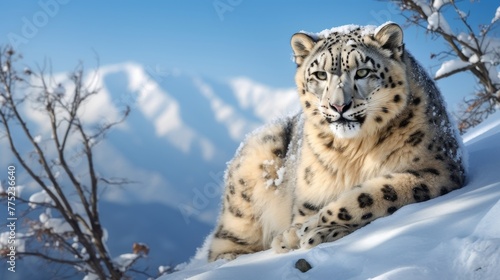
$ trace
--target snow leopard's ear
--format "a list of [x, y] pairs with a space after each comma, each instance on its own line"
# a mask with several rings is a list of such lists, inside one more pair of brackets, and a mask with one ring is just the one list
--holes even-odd
[[294, 60], [298, 67], [299, 66], [303, 63], [304, 60], [309, 54], [313, 48], [316, 42], [312, 37], [306, 34], [302, 33], [296, 33], [292, 36], [291, 41], [291, 46], [293, 50], [294, 54]]
[[397, 58], [401, 57], [404, 51], [403, 32], [401, 28], [398, 24], [393, 23], [389, 23], [385, 25], [378, 29], [378, 30], [374, 36], [375, 40], [379, 42], [383, 49], [390, 50]]

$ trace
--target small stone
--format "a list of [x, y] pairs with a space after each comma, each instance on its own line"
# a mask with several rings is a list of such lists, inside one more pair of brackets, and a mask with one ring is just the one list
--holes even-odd
[[304, 273], [311, 269], [312, 267], [305, 259], [301, 258], [295, 264], [295, 268], [296, 268], [302, 272]]

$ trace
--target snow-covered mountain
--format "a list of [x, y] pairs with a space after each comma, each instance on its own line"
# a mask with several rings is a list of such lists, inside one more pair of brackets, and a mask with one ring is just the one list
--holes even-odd
[[[500, 269], [500, 111], [479, 126], [473, 129], [464, 136], [465, 147], [469, 154], [469, 175], [467, 185], [461, 189], [429, 201], [405, 206], [389, 217], [379, 219], [347, 236], [335, 242], [322, 244], [310, 250], [299, 250], [285, 254], [278, 254], [268, 251], [242, 256], [231, 262], [219, 261], [206, 264], [206, 245], [202, 248], [189, 264], [183, 267], [179, 272], [158, 278], [162, 280], [185, 279], [374, 279], [381, 280], [402, 279], [499, 279]], [[312, 268], [304, 273], [294, 267], [299, 258], [306, 260]]]
[[[104, 193], [101, 208], [104, 224], [110, 235], [108, 245], [114, 255], [130, 252], [132, 242], [145, 242], [151, 247], [150, 266], [155, 270], [158, 265], [173, 265], [188, 260], [210, 230], [218, 213], [223, 176], [226, 165], [246, 133], [277, 116], [298, 109], [295, 90], [291, 88], [272, 88], [242, 77], [223, 81], [185, 74], [177, 70], [167, 71], [162, 69], [147, 67], [134, 63], [124, 63], [115, 65], [102, 66], [98, 70], [87, 74], [87, 84], [100, 89], [100, 93], [84, 106], [83, 118], [89, 126], [96, 125], [116, 120], [124, 106], [129, 106], [132, 110], [126, 122], [114, 128], [96, 148], [94, 155], [101, 177], [125, 178], [136, 183], [120, 187], [108, 187]], [[45, 117], [27, 105], [24, 112], [30, 118], [30, 129], [42, 145], [49, 146], [51, 137]], [[19, 167], [18, 172], [18, 184], [23, 185], [23, 197], [40, 190]], [[0, 170], [7, 170], [8, 165], [15, 162], [6, 142], [0, 139]], [[61, 82], [66, 92], [72, 92], [69, 83], [65, 81], [67, 74], [57, 74], [54, 80]], [[81, 158], [75, 158], [70, 164], [77, 167]], [[29, 148], [23, 147], [23, 154], [29, 155]]]
[[[97, 72], [88, 73], [87, 83], [101, 89], [99, 94], [86, 105], [83, 119], [90, 125], [110, 122], [118, 119], [120, 110], [129, 105], [132, 110], [125, 123], [116, 128], [107, 136], [107, 140], [97, 145], [96, 161], [103, 176], [122, 177], [141, 183], [125, 188], [109, 189], [104, 195], [107, 200], [123, 203], [138, 202], [158, 202], [178, 209], [188, 216], [208, 222], [213, 222], [217, 211], [216, 203], [220, 196], [210, 193], [215, 191], [213, 185], [220, 185], [226, 161], [230, 159], [244, 135], [263, 123], [277, 116], [285, 114], [297, 105], [294, 88], [286, 89], [270, 88], [245, 78], [235, 78], [228, 81], [216, 81], [182, 74], [178, 71], [164, 72], [132, 63], [100, 67]], [[27, 108], [27, 113], [36, 124], [35, 128], [42, 139], [50, 139], [49, 130], [45, 117]], [[199, 206], [209, 200], [208, 206]], [[5, 165], [8, 160], [3, 159], [1, 163]], [[62, 80], [65, 75], [58, 75]], [[211, 198], [216, 198], [213, 204]]]

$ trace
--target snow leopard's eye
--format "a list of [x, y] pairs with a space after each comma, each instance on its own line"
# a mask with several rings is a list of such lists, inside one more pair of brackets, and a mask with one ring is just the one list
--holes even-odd
[[327, 73], [324, 71], [317, 71], [312, 74], [319, 80], [322, 80], [323, 81], [327, 79]]
[[360, 79], [364, 78], [368, 75], [370, 71], [369, 69], [364, 68], [362, 69], [358, 69], [355, 74], [355, 79]]

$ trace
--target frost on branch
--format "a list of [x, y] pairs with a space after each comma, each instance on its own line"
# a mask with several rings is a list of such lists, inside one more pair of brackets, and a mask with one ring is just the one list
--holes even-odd
[[432, 31], [435, 31], [439, 29], [448, 34], [453, 34], [453, 33], [449, 25], [442, 14], [438, 11], [434, 11], [427, 19], [428, 23], [428, 27], [427, 28]]
[[496, 10], [495, 14], [492, 20], [491, 19], [491, 23], [494, 23], [500, 19], [500, 5]]
[[[26, 242], [25, 242], [27, 235], [22, 233], [16, 233], [16, 238], [12, 239], [11, 233], [7, 231], [8, 232], [1, 232], [0, 235], [0, 255], [7, 255], [10, 251], [10, 247], [14, 246], [16, 248], [16, 252], [24, 252], [25, 250]], [[11, 241], [14, 240], [13, 244], [8, 241], [13, 242]]]
[[437, 71], [436, 70], [435, 78], [438, 79], [445, 76], [450, 74], [451, 73], [459, 71], [464, 71], [461, 69], [465, 69], [467, 68], [471, 65], [470, 62], [466, 62], [459, 59], [457, 59], [453, 60], [445, 61]]
[[40, 192], [35, 193], [30, 196], [29, 201], [29, 206], [32, 208], [36, 208], [38, 205], [43, 204], [51, 204], [52, 202], [52, 200], [45, 190], [41, 190]]
[[433, 1], [432, 5], [434, 9], [438, 10], [444, 5], [450, 2], [450, 0], [437, 0]]
[[127, 253], [128, 254], [123, 254], [113, 259], [113, 261], [115, 265], [120, 271], [124, 272], [128, 270], [129, 268], [140, 256], [139, 254]]

